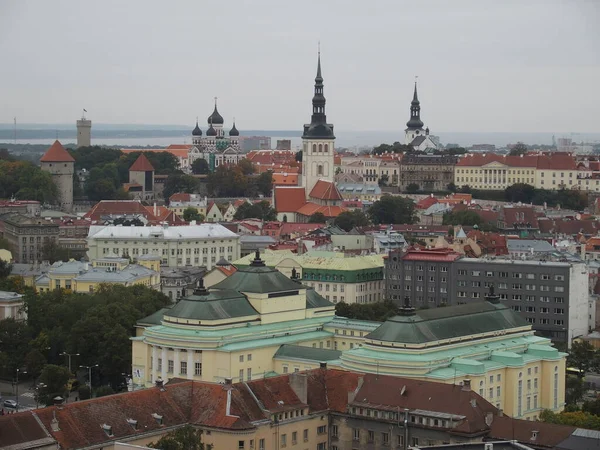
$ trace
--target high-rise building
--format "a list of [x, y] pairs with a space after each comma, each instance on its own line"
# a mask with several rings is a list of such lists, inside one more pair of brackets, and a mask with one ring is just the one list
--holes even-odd
[[73, 204], [73, 189], [74, 159], [66, 150], [57, 139], [52, 146], [47, 151], [40, 160], [41, 164], [41, 169], [51, 174], [54, 182], [58, 188], [59, 194], [59, 204], [61, 209], [68, 212], [72, 210]]

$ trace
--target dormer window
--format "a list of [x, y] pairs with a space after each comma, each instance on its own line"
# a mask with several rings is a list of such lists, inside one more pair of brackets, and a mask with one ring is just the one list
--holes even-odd
[[112, 431], [112, 426], [105, 424], [101, 425], [101, 427], [108, 437], [113, 437], [114, 435]]
[[134, 419], [129, 418], [128, 420], [127, 418], [127, 423], [134, 429], [132, 430], [137, 430], [138, 428], [138, 421]]
[[163, 425], [163, 416], [156, 413], [153, 413], [152, 416], [157, 422], [159, 425]]

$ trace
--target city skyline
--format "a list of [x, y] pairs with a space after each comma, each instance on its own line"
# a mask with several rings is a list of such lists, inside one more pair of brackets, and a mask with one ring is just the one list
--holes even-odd
[[340, 130], [402, 130], [408, 118], [414, 80], [418, 76], [423, 121], [433, 134], [450, 131], [547, 132], [598, 132], [596, 118], [600, 112], [600, 93], [594, 81], [600, 77], [599, 32], [591, 26], [600, 16], [592, 2], [540, 2], [488, 4], [470, 1], [454, 2], [451, 9], [442, 2], [424, 2], [419, 11], [406, 2], [376, 2], [367, 15], [359, 4], [305, 2], [301, 8], [266, 0], [250, 5], [231, 3], [214, 12], [192, 2], [177, 3], [177, 10], [151, 2], [85, 4], [70, 1], [50, 6], [41, 2], [5, 2], [0, 8], [0, 32], [5, 64], [14, 69], [0, 75], [5, 91], [0, 123], [10, 123], [16, 115], [21, 123], [68, 123], [77, 119], [85, 107], [94, 123], [163, 124], [194, 125], [196, 116], [204, 129], [216, 95], [227, 129], [235, 116], [238, 129], [298, 129], [309, 121], [318, 42], [320, 40], [329, 119]]

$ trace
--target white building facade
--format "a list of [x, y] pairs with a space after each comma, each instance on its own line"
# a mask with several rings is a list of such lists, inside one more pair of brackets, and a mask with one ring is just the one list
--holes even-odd
[[221, 225], [208, 223], [197, 225], [193, 222], [188, 226], [166, 226], [138, 227], [104, 226], [91, 226], [87, 239], [88, 245], [88, 258], [92, 260], [110, 256], [125, 256], [134, 259], [143, 255], [154, 255], [160, 257], [162, 266], [174, 267], [183, 266], [202, 266], [211, 270], [222, 257], [231, 262], [240, 257], [240, 247], [239, 236]]

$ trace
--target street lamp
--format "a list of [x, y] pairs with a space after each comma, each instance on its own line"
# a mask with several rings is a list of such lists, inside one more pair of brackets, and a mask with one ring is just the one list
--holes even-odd
[[16, 370], [16, 412], [20, 411], [19, 410], [19, 373], [21, 373], [26, 374], [27, 372], [18, 368]]
[[71, 357], [74, 356], [80, 356], [80, 354], [78, 353], [71, 354], [66, 352], [62, 352], [60, 355], [64, 356], [68, 356], [68, 367], [70, 374], [71, 372]]
[[91, 381], [91, 372], [92, 368], [96, 368], [100, 365], [96, 364], [95, 365], [87, 366], [81, 365], [78, 367], [83, 368], [88, 370], [88, 382], [90, 390], [90, 397], [91, 395], [92, 386]]

